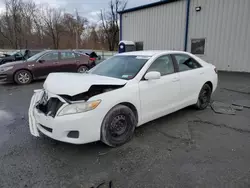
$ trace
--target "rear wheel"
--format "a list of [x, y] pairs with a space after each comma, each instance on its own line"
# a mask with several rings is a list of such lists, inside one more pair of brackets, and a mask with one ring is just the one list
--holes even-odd
[[136, 124], [136, 119], [135, 115], [132, 110], [128, 107], [123, 105], [119, 105], [111, 109], [105, 117], [102, 124], [101, 131], [101, 140], [106, 144], [112, 147], [116, 147], [124, 144], [130, 140], [132, 139], [134, 132]]
[[17, 71], [14, 76], [14, 79], [16, 83], [22, 85], [29, 84], [32, 80], [32, 76], [30, 72], [26, 70], [19, 70], [21, 71]]
[[82, 73], [86, 73], [84, 72], [88, 71], [88, 67], [83, 65], [84, 66], [81, 66], [79, 67], [77, 72]]
[[207, 108], [207, 107], [210, 103], [212, 91], [210, 86], [207, 84], [205, 84], [202, 88], [199, 94], [198, 100], [195, 106], [196, 106], [197, 109], [202, 110], [206, 108]]

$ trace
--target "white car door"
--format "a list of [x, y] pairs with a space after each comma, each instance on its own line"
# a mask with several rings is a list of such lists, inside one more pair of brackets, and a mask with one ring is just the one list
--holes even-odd
[[179, 68], [180, 82], [181, 92], [180, 96], [181, 100], [181, 106], [180, 108], [194, 104], [197, 102], [198, 96], [201, 89], [201, 88], [205, 82], [204, 68], [195, 60], [191, 57], [189, 55], [183, 54], [174, 54], [172, 55], [177, 64]]
[[172, 59], [170, 55], [163, 55], [154, 61], [151, 65], [147, 71], [148, 72], [152, 71], [156, 71], [161, 73], [161, 78], [154, 80], [148, 80], [142, 79], [139, 83], [139, 88], [141, 104], [141, 113], [142, 117], [141, 121], [144, 123], [160, 117], [172, 112], [175, 111], [175, 106], [177, 102], [178, 104], [180, 92], [180, 84], [179, 73], [176, 72]]

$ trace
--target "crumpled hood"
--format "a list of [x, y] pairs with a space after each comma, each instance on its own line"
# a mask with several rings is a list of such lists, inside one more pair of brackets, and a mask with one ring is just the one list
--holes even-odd
[[120, 79], [102, 76], [91, 74], [70, 73], [50, 73], [44, 83], [44, 89], [51, 93], [61, 95], [67, 95], [72, 96], [85, 92], [87, 92], [92, 85], [124, 85], [129, 81]]

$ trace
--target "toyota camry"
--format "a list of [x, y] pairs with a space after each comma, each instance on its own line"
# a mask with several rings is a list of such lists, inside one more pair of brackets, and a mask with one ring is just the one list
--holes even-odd
[[211, 97], [217, 86], [217, 71], [215, 66], [206, 62], [195, 55], [186, 52], [176, 51], [137, 51], [118, 54], [104, 61], [86, 73], [50, 73], [44, 83], [43, 89], [34, 91], [29, 110], [29, 124], [31, 135], [38, 137], [41, 133], [53, 139], [74, 144], [81, 144], [88, 143], [100, 140], [111, 147], [117, 147], [129, 141], [133, 136], [135, 128], [153, 120], [192, 105], [200, 110], [204, 109], [209, 105]]

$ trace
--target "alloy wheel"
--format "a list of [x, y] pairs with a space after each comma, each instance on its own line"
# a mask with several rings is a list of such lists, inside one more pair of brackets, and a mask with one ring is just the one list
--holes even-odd
[[83, 66], [79, 68], [78, 71], [80, 73], [84, 73], [88, 70], [87, 67]]
[[30, 80], [30, 75], [28, 73], [24, 72], [20, 72], [17, 77], [18, 81], [23, 84], [25, 84], [29, 82]]

